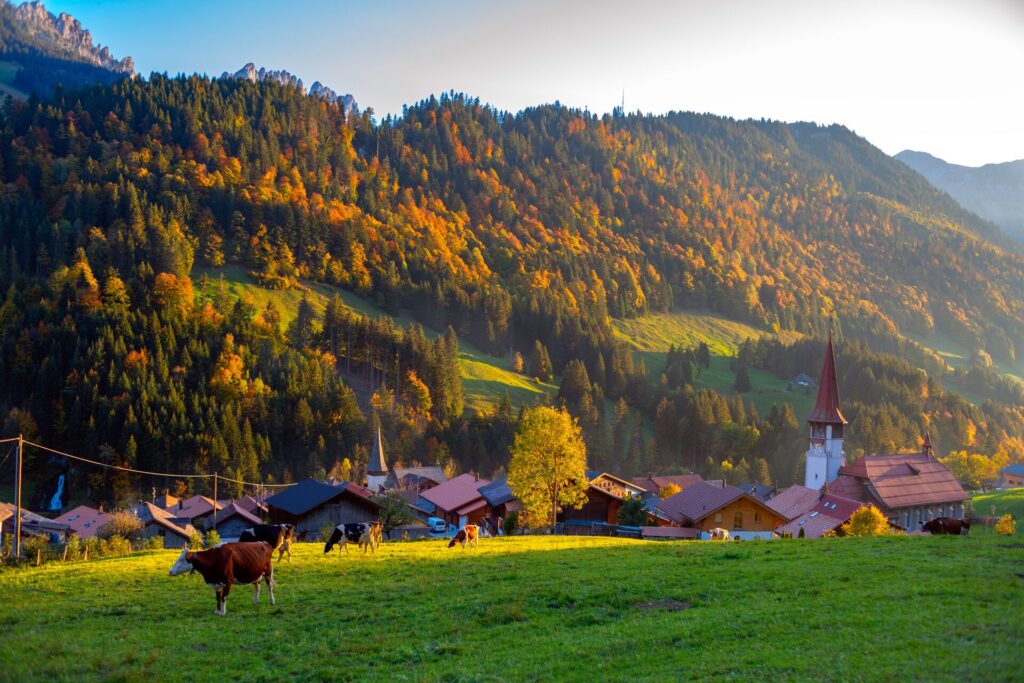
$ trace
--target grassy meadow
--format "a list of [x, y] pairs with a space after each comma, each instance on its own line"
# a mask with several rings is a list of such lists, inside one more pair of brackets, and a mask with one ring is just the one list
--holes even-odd
[[694, 678], [872, 680], [1009, 680], [1019, 677], [1024, 630], [1024, 544], [1020, 536], [973, 535], [966, 537], [847, 539], [733, 543], [660, 543], [589, 537], [520, 537], [482, 540], [478, 550], [446, 549], [442, 540], [386, 544], [374, 555], [322, 556], [320, 544], [299, 544], [294, 561], [276, 566], [277, 604], [253, 606], [251, 587], [236, 587], [229, 599], [227, 617], [214, 616], [214, 596], [198, 577], [166, 575], [178, 552], [158, 551], [92, 562], [0, 571], [0, 678], [8, 680], [349, 680], [500, 681], [685, 680]]
[[[992, 516], [1001, 516], [1007, 513], [1012, 515], [1020, 527], [1024, 530], [1024, 488], [1011, 488], [976, 494], [972, 497], [972, 502], [974, 515], [983, 517]], [[991, 513], [994, 506], [995, 514]]]

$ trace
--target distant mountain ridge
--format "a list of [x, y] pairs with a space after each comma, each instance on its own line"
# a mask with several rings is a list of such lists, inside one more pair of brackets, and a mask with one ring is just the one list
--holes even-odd
[[[269, 70], [262, 67], [258, 69], [251, 61], [232, 74], [226, 71], [222, 73], [221, 78], [233, 78], [245, 80], [254, 83], [267, 80], [286, 86], [294, 87], [305, 92], [304, 84], [302, 79], [285, 70]], [[339, 95], [332, 89], [324, 85], [319, 81], [315, 81], [308, 91], [309, 96], [318, 96], [331, 102], [336, 102], [341, 105], [346, 115], [358, 112], [357, 104], [352, 94]]]
[[56, 87], [74, 88], [93, 83], [107, 83], [135, 73], [135, 66], [132, 57], [115, 58], [107, 47], [93, 43], [91, 33], [74, 17], [66, 13], [53, 15], [37, 0], [16, 6], [8, 0], [1, 0], [0, 5], [0, 60], [15, 62], [19, 68], [10, 86], [26, 94], [36, 92], [41, 95], [47, 95]]
[[1024, 160], [970, 167], [949, 163], [928, 153], [909, 150], [904, 150], [894, 157], [922, 175], [934, 185], [956, 199], [963, 207], [1000, 226], [1010, 235], [1024, 242]]

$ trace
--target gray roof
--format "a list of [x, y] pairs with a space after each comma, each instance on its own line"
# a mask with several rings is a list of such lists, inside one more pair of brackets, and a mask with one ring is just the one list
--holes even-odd
[[309, 478], [270, 497], [266, 501], [267, 507], [274, 507], [296, 516], [303, 514], [319, 506], [344, 493], [346, 488], [345, 481], [338, 485], [333, 485], [311, 478]]
[[999, 472], [1017, 476], [1024, 476], [1024, 463], [1020, 464], [1013, 464], [1003, 468]]
[[495, 507], [509, 502], [516, 499], [516, 497], [509, 488], [505, 477], [501, 477], [487, 485], [479, 488], [479, 493], [487, 500], [488, 504]]

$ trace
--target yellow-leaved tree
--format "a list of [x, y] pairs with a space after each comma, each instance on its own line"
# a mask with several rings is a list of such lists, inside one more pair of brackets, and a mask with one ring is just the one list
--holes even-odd
[[526, 410], [520, 422], [513, 443], [507, 477], [508, 486], [524, 506], [518, 517], [520, 523], [525, 521], [536, 526], [547, 520], [554, 529], [558, 507], [579, 507], [587, 501], [586, 450], [579, 425], [565, 410], [543, 406]]
[[873, 505], [865, 505], [856, 510], [851, 517], [842, 527], [843, 536], [878, 536], [890, 534], [888, 521], [883, 512]]
[[1007, 513], [1002, 515], [995, 525], [995, 533], [999, 535], [1014, 535], [1016, 532], [1015, 520], [1011, 514]]
[[669, 483], [658, 490], [658, 497], [663, 500], [671, 497], [681, 492], [681, 488], [677, 485], [673, 483]]

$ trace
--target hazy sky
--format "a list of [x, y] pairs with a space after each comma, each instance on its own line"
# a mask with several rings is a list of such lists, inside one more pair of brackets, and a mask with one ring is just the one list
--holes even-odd
[[556, 101], [602, 113], [618, 105], [624, 89], [626, 110], [659, 113], [675, 109], [747, 117], [844, 123], [890, 154], [908, 148], [930, 152], [951, 162], [972, 165], [1024, 158], [1024, 0], [689, 0], [673, 2], [626, 0], [557, 3], [550, 0], [368, 2], [233, 0], [47, 0], [48, 10], [71, 13], [117, 56], [132, 55], [140, 71], [223, 73], [247, 63], [290, 70], [309, 85], [316, 79], [382, 114], [401, 110], [402, 105], [448, 90], [463, 91], [505, 110]]

